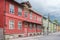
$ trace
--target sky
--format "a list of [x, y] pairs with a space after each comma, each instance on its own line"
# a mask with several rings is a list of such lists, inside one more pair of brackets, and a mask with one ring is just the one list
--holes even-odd
[[[41, 14], [46, 17], [48, 16], [48, 12], [51, 20], [57, 19], [60, 23], [60, 0], [28, 0], [32, 6], [32, 9], [36, 10], [39, 14]], [[19, 1], [20, 0], [18, 0], [18, 1]]]
[[39, 14], [45, 15], [43, 16], [47, 17], [49, 12], [50, 17], [51, 20], [57, 19], [60, 23], [60, 0], [29, 0], [33, 8], [33, 9], [38, 10], [36, 11], [41, 13]]

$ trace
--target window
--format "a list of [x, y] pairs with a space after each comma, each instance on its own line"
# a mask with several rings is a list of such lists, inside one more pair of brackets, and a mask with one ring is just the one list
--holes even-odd
[[32, 19], [32, 11], [30, 14], [30, 19]]
[[28, 23], [26, 22], [24, 22], [24, 26], [27, 28], [28, 27]]
[[28, 25], [30, 26], [30, 29], [32, 29], [32, 24]]
[[22, 14], [22, 9], [20, 8], [18, 8], [18, 16], [21, 16]]
[[37, 17], [37, 21], [41, 21], [41, 18]]
[[42, 19], [39, 17], [37, 17], [37, 21], [41, 22]]
[[41, 29], [41, 26], [39, 25], [36, 26], [38, 27], [36, 28]]
[[40, 23], [41, 22], [41, 18], [39, 18]]
[[39, 21], [39, 17], [37, 17], [37, 21]]
[[36, 20], [36, 16], [34, 16], [34, 20]]
[[34, 28], [36, 28], [36, 24], [34, 24]]
[[14, 27], [14, 22], [15, 21], [11, 20], [9, 22], [9, 29], [13, 29]]
[[9, 10], [11, 14], [14, 14], [14, 5], [11, 4], [9, 5], [10, 9]]
[[18, 24], [18, 29], [21, 29], [22, 27], [22, 22], [19, 21]]
[[25, 10], [24, 17], [27, 17], [28, 16], [28, 12], [26, 11]]

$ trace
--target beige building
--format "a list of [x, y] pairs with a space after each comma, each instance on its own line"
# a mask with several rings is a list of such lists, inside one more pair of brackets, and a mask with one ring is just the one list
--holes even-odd
[[60, 26], [57, 25], [57, 32], [59, 32], [60, 30]]
[[48, 19], [44, 17], [43, 18], [43, 24], [44, 30], [44, 34], [47, 34], [47, 32], [48, 28], [47, 30], [48, 24]]

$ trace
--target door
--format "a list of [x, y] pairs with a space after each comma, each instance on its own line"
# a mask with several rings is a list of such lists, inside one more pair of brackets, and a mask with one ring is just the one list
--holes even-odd
[[27, 36], [28, 36], [28, 23], [25, 22], [24, 25], [24, 35]]

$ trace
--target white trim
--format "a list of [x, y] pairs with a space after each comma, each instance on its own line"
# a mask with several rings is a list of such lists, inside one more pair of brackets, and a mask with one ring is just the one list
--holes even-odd
[[[14, 5], [13, 4], [9, 4], [9, 13], [14, 14], [15, 10], [14, 9]], [[12, 8], [13, 12], [14, 13], [10, 12]]]
[[[17, 28], [20, 30], [22, 29], [22, 22], [20, 21], [18, 21], [18, 26], [21, 26]], [[20, 23], [20, 24], [19, 25], [19, 23]]]
[[[15, 24], [14, 20], [9, 20], [9, 29], [15, 29], [14, 28], [15, 26], [14, 22]], [[12, 28], [10, 26], [10, 22], [13, 21], [13, 23], [12, 23], [14, 27]]]

